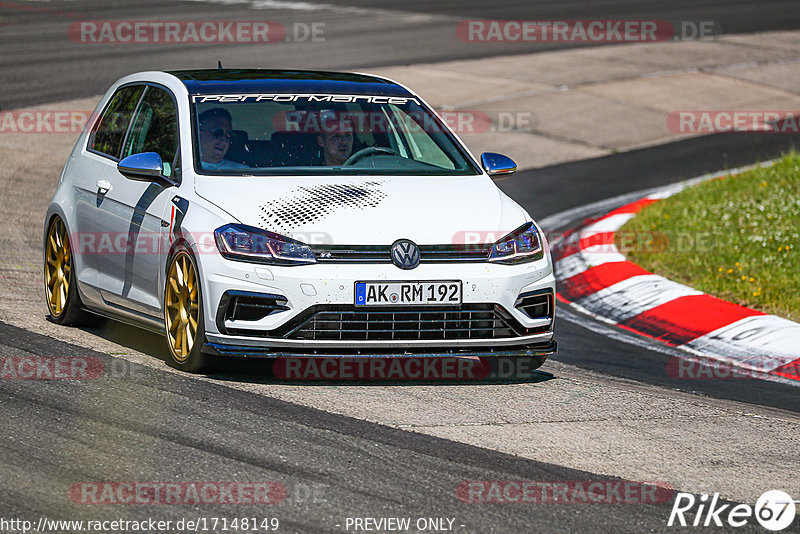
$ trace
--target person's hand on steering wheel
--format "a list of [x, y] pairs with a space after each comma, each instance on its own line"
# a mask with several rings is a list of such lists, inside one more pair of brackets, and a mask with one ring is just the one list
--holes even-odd
[[350, 156], [343, 164], [343, 166], [351, 166], [365, 158], [377, 155], [389, 155], [400, 156], [397, 152], [387, 147], [373, 146], [372, 147], [368, 147], [358, 151]]

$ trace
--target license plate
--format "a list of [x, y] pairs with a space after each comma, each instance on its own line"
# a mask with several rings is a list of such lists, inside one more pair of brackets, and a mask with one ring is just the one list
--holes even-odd
[[376, 306], [387, 305], [400, 306], [423, 305], [460, 305], [462, 301], [462, 285], [460, 281], [428, 281], [424, 282], [356, 282], [355, 289], [355, 306]]

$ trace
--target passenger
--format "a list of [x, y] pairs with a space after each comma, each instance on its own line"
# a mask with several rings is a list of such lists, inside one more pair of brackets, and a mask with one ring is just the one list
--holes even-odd
[[247, 169], [249, 166], [224, 158], [233, 140], [232, 119], [230, 114], [225, 108], [217, 107], [202, 112], [199, 117], [200, 156], [203, 170], [224, 170]]
[[352, 119], [344, 115], [334, 114], [331, 121], [325, 111], [323, 112], [320, 119], [321, 132], [317, 136], [317, 142], [322, 151], [324, 165], [329, 166], [340, 166], [344, 164], [352, 154], [354, 138], [354, 125]]

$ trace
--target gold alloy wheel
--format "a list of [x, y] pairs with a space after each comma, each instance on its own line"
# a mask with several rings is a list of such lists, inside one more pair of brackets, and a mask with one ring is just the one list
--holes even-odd
[[193, 262], [187, 252], [179, 252], [173, 260], [169, 270], [166, 282], [165, 299], [165, 313], [168, 344], [175, 360], [181, 363], [185, 362], [191, 353], [196, 340], [199, 318], [199, 296], [197, 278]]
[[63, 313], [66, 306], [70, 288], [72, 269], [72, 255], [65, 225], [59, 217], [51, 225], [47, 236], [44, 271], [47, 301], [50, 313], [57, 318]]

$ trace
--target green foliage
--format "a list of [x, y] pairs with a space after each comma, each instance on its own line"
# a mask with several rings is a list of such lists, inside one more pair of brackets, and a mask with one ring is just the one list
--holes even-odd
[[[771, 166], [701, 183], [669, 198], [646, 207], [616, 234], [617, 245], [628, 259], [653, 272], [723, 299], [794, 320], [800, 320], [800, 154], [792, 153]], [[627, 236], [640, 236], [632, 242]]]

